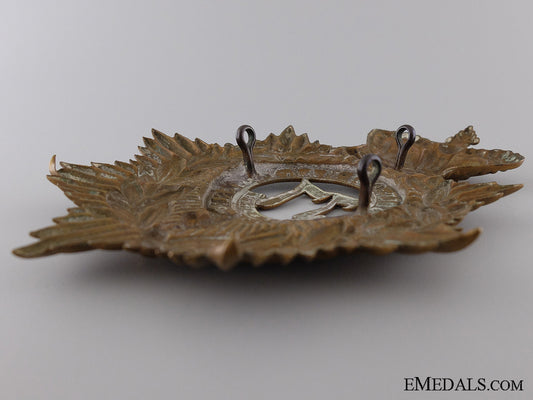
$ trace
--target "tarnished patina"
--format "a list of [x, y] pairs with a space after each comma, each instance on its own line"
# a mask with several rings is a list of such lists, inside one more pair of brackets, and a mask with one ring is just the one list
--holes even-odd
[[[49, 180], [60, 188], [76, 205], [66, 216], [54, 219], [55, 225], [30, 233], [40, 241], [14, 251], [18, 256], [31, 257], [94, 249], [125, 249], [152, 256], [165, 256], [175, 262], [195, 266], [214, 264], [223, 269], [229, 269], [242, 261], [258, 265], [268, 262], [288, 263], [296, 257], [310, 260], [343, 252], [367, 251], [380, 254], [396, 251], [415, 253], [429, 251], [454, 251], [469, 245], [480, 233], [479, 228], [464, 232], [456, 226], [468, 212], [518, 190], [523, 185], [500, 185], [496, 183], [471, 183], [460, 181], [470, 177], [518, 167], [524, 159], [521, 155], [508, 151], [471, 149], [479, 140], [471, 126], [440, 144], [420, 137], [402, 142], [396, 132], [413, 134], [407, 124], [397, 131], [374, 130], [369, 133], [366, 144], [353, 147], [334, 147], [310, 141], [306, 134], [296, 135], [291, 125], [279, 135], [270, 134], [266, 139], [256, 141], [251, 127], [242, 126], [236, 135], [240, 146], [208, 144], [199, 139], [191, 140], [178, 134], [172, 137], [154, 130], [152, 138], [145, 138], [141, 153], [128, 163], [77, 165], [62, 162], [60, 170], [51, 162]], [[278, 207], [299, 196], [307, 196], [322, 207], [297, 214], [291, 219], [279, 220], [267, 217], [260, 211]], [[365, 155], [367, 163], [381, 159], [379, 178], [371, 177], [368, 187], [360, 184], [357, 167]], [[270, 198], [254, 190], [259, 187], [278, 182], [294, 182], [294, 188]], [[320, 183], [332, 183], [353, 188], [353, 195], [320, 189]], [[327, 216], [336, 207], [348, 211], [344, 216]], [[401, 155], [398, 148], [406, 150]]]

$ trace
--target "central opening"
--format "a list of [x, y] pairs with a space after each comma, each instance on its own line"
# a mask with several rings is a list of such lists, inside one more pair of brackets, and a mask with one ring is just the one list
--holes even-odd
[[298, 181], [273, 183], [255, 187], [252, 191], [263, 195], [256, 205], [259, 212], [266, 217], [279, 220], [302, 219], [312, 219], [316, 218], [344, 216], [355, 212], [357, 206], [359, 193], [356, 188], [339, 184], [304, 180]]

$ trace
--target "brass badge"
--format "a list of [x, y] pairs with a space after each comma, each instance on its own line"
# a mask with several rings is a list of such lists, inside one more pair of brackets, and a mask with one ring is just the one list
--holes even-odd
[[[173, 138], [155, 130], [152, 138], [144, 138], [145, 145], [134, 161], [109, 164], [94, 163], [90, 166], [60, 163], [62, 168], [56, 170], [55, 157], [51, 160], [49, 180], [60, 188], [77, 206], [68, 210], [68, 215], [54, 219], [55, 225], [30, 233], [40, 241], [13, 251], [17, 256], [30, 257], [94, 249], [125, 249], [151, 256], [165, 256], [177, 263], [195, 266], [214, 264], [225, 271], [242, 261], [258, 265], [268, 262], [287, 263], [297, 257], [309, 260], [319, 257], [328, 257], [342, 252], [367, 251], [378, 254], [394, 252], [454, 251], [465, 247], [479, 235], [480, 229], [463, 232], [456, 226], [468, 212], [518, 190], [522, 185], [499, 185], [493, 182], [472, 184], [465, 181], [468, 177], [517, 168], [524, 158], [516, 153], [500, 150], [477, 150], [469, 147], [480, 142], [471, 125], [440, 144], [417, 136], [412, 126], [404, 125], [395, 131], [374, 130], [369, 133], [366, 144], [353, 147], [334, 147], [310, 141], [306, 134], [296, 135], [291, 125], [279, 135], [270, 134], [265, 140], [256, 140], [255, 131], [246, 124], [237, 130], [237, 145], [208, 144], [199, 139], [191, 140], [177, 133]], [[300, 196], [306, 196], [320, 206], [283, 220], [268, 218], [267, 211], [281, 206]], [[292, 182], [289, 190], [269, 196], [261, 192], [262, 187], [279, 182]]]

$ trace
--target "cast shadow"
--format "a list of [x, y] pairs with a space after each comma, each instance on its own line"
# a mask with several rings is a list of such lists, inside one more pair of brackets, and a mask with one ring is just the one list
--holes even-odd
[[379, 256], [361, 253], [339, 256], [329, 259], [310, 262], [296, 261], [285, 266], [272, 264], [267, 264], [259, 267], [243, 264], [228, 272], [224, 272], [212, 267], [194, 269], [174, 264], [166, 259], [141, 257], [140, 255], [121, 252], [100, 252], [85, 255], [81, 264], [76, 267], [73, 278], [79, 285], [103, 287], [112, 290], [123, 287], [152, 292], [186, 290], [190, 293], [216, 295], [221, 299], [228, 297], [240, 297], [245, 298], [277, 295], [294, 297], [306, 293], [356, 293], [363, 296], [367, 293], [387, 295], [390, 291], [407, 293], [446, 290], [457, 276], [455, 268], [446, 268], [454, 255], [431, 253], [419, 255], [392, 254]]

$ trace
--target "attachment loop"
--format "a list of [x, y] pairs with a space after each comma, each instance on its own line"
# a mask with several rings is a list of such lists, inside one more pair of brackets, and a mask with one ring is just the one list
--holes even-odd
[[[237, 129], [236, 138], [237, 143], [241, 150], [243, 155], [243, 159], [246, 166], [247, 172], [250, 177], [256, 174], [256, 172], [253, 157], [253, 148], [256, 141], [256, 137], [254, 129], [249, 125], [242, 125]], [[245, 132], [248, 136], [248, 141], [246, 142], [244, 138]]]
[[[401, 126], [397, 129], [395, 134], [396, 140], [398, 147], [398, 151], [395, 166], [394, 168], [397, 170], [401, 170], [405, 162], [406, 157], [409, 150], [415, 141], [416, 137], [415, 129], [410, 125], [406, 124]], [[408, 132], [409, 136], [406, 141], [402, 144], [402, 137], [404, 132]]]
[[[369, 206], [373, 187], [381, 173], [382, 167], [382, 163], [380, 157], [375, 154], [366, 154], [360, 161], [357, 167], [357, 172], [360, 184], [358, 210], [365, 215]], [[369, 170], [372, 165], [372, 168], [369, 172]]]

